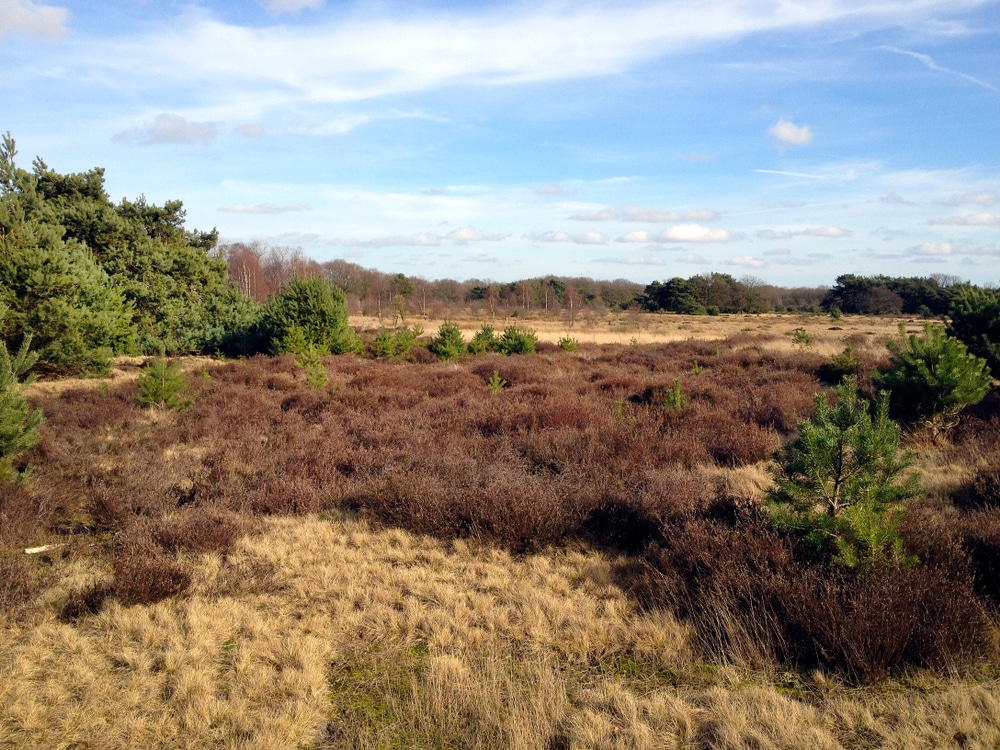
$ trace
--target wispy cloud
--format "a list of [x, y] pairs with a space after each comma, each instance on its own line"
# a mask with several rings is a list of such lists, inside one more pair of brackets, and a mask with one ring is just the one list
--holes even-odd
[[[204, 91], [226, 92], [214, 105], [250, 111], [282, 110], [292, 104], [345, 103], [456, 86], [493, 86], [617, 75], [673, 53], [761, 32], [811, 27], [850, 18], [856, 27], [876, 27], [926, 18], [942, 4], [940, 0], [874, 0], [861, 6], [849, 0], [807, 4], [775, 4], [758, 0], [736, 0], [721, 13], [709, 3], [542, 3], [523, 13], [511, 13], [509, 7], [488, 5], [471, 12], [422, 11], [392, 16], [385, 11], [305, 25], [243, 27], [219, 21], [201, 6], [139, 38], [111, 39], [77, 50], [87, 58], [78, 61], [89, 77], [100, 69], [113, 72], [119, 86], [127, 87], [130, 81], [188, 83], [196, 79]], [[782, 120], [773, 130], [782, 143], [802, 145], [812, 139], [809, 128]], [[274, 12], [292, 12], [317, 5], [317, 0], [268, 0]], [[24, 0], [4, 0], [9, 8], [31, 13], [48, 6], [25, 5]]]
[[792, 230], [773, 230], [769, 229], [759, 230], [754, 234], [757, 238], [769, 241], [778, 241], [785, 240], [797, 237], [813, 237], [842, 238], [851, 236], [853, 233], [849, 230], [841, 227], [831, 226], [823, 226]]
[[654, 256], [618, 256], [614, 257], [607, 257], [595, 259], [598, 263], [632, 266], [660, 266], [667, 265], [667, 261], [662, 258]]
[[506, 237], [502, 234], [490, 233], [483, 233], [470, 226], [466, 226], [455, 230], [445, 235], [445, 238], [461, 244], [466, 244], [471, 242], [488, 241], [492, 242], [502, 240]]
[[563, 195], [565, 192], [561, 186], [553, 183], [549, 183], [539, 186], [536, 190], [536, 194], [543, 196], [554, 196]]
[[306, 8], [315, 9], [322, 7], [325, 0], [265, 0], [264, 5], [267, 10], [273, 14], [297, 13]]
[[31, 0], [0, 0], [0, 39], [8, 34], [18, 33], [33, 36], [55, 38], [63, 35], [66, 31], [66, 24], [69, 14], [68, 9], [35, 2]]
[[601, 221], [614, 220], [628, 222], [666, 223], [682, 222], [715, 221], [718, 217], [718, 213], [711, 209], [704, 209], [690, 210], [681, 212], [636, 206], [627, 206], [623, 207], [609, 207], [597, 210], [579, 213], [568, 217], [574, 220], [585, 221]]
[[910, 57], [919, 61], [928, 69], [932, 71], [954, 75], [981, 87], [988, 89], [995, 92], [1000, 91], [996, 86], [988, 82], [968, 74], [938, 65], [934, 59], [929, 55], [899, 48], [893, 46], [883, 45], [880, 49], [899, 55]]
[[160, 113], [150, 123], [117, 133], [112, 139], [116, 142], [136, 146], [147, 146], [166, 143], [210, 145], [217, 135], [219, 127], [215, 122], [192, 122], [179, 115], [171, 113]]
[[217, 210], [226, 213], [261, 214], [276, 214], [300, 212], [310, 210], [310, 205], [297, 203], [295, 204], [282, 205], [270, 204], [245, 204], [221, 206]]
[[727, 263], [728, 265], [753, 268], [761, 268], [767, 265], [764, 260], [750, 256], [739, 256], [728, 259]]
[[988, 212], [980, 212], [974, 214], [931, 219], [928, 223], [932, 225], [976, 226], [979, 227], [995, 227], [1000, 226], [1000, 218], [995, 214]]

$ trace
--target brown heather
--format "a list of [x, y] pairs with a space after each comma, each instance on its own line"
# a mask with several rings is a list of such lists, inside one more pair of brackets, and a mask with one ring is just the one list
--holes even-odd
[[[783, 328], [714, 340], [635, 345], [582, 345], [574, 354], [543, 343], [535, 356], [486, 355], [447, 362], [326, 358], [327, 386], [315, 390], [292, 357], [190, 363], [191, 410], [176, 413], [141, 409], [129, 379], [33, 389], [32, 404], [44, 410], [43, 440], [27, 457], [37, 468], [27, 485], [4, 488], [0, 508], [0, 747], [625, 748], [996, 747], [1000, 742], [997, 630], [1000, 510], [995, 500], [1000, 434], [995, 402], [976, 408], [946, 446], [915, 445], [930, 491], [908, 511], [903, 536], [921, 564], [850, 579], [773, 530], [760, 506], [770, 455], [811, 412], [822, 366], [847, 343], [822, 338], [822, 354], [796, 349]], [[880, 337], [859, 335], [853, 327], [855, 351], [865, 364], [883, 362]], [[663, 405], [678, 379], [685, 404], [679, 409]], [[495, 397], [487, 384], [495, 371], [508, 385]], [[48, 551], [26, 556], [21, 549], [45, 544]]]

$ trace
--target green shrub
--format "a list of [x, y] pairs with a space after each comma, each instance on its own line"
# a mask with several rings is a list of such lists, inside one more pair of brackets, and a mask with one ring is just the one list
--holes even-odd
[[439, 327], [437, 336], [430, 343], [429, 350], [442, 360], [450, 360], [461, 356], [466, 351], [466, 343], [459, 328], [455, 323], [447, 321]]
[[392, 333], [387, 329], [381, 329], [376, 336], [372, 343], [372, 354], [378, 358], [393, 358], [406, 355], [417, 343], [422, 331], [418, 326], [413, 329], [405, 326]]
[[495, 397], [499, 396], [503, 389], [507, 385], [507, 381], [500, 376], [498, 371], [494, 370], [493, 374], [487, 382], [491, 395]]
[[281, 295], [274, 298], [267, 304], [263, 317], [263, 323], [273, 353], [303, 353], [306, 347], [313, 346], [319, 355], [347, 353], [360, 353], [363, 349], [361, 342], [348, 323], [348, 313], [343, 293], [324, 278], [317, 277], [309, 279], [296, 279], [287, 286]]
[[558, 345], [562, 350], [569, 352], [574, 352], [578, 350], [578, 342], [574, 339], [567, 336], [559, 338]]
[[474, 355], [481, 354], [490, 351], [496, 351], [498, 344], [498, 338], [492, 326], [484, 323], [480, 330], [476, 332], [468, 345], [468, 352]]
[[511, 325], [506, 328], [499, 338], [497, 345], [497, 351], [506, 355], [523, 354], [530, 354], [535, 353], [535, 345], [538, 341], [537, 336], [534, 332]]
[[947, 329], [947, 333], [963, 342], [971, 353], [986, 360], [994, 377], [1000, 377], [1000, 291], [968, 288], [960, 291], [954, 300], [951, 312], [951, 322]]
[[792, 336], [792, 343], [802, 349], [809, 347], [812, 343], [812, 339], [805, 328], [799, 327], [794, 330]]
[[798, 437], [784, 446], [776, 455], [775, 485], [769, 492], [769, 503], [778, 525], [802, 533], [807, 540], [818, 547], [835, 550], [837, 562], [849, 568], [870, 569], [885, 560], [905, 561], [898, 529], [902, 514], [901, 503], [921, 492], [917, 473], [906, 473], [912, 464], [912, 456], [899, 450], [900, 428], [890, 418], [887, 394], [881, 394], [873, 416], [867, 402], [859, 396], [855, 379], [849, 376], [835, 390], [838, 398], [831, 408], [822, 394], [815, 395], [815, 418], [800, 423]]
[[142, 406], [176, 410], [185, 410], [192, 405], [194, 399], [182, 397], [188, 385], [187, 375], [182, 371], [180, 362], [169, 363], [165, 358], [161, 357], [150, 362], [144, 370], [138, 381], [140, 392], [139, 401]]
[[[36, 355], [29, 353], [31, 338], [27, 336], [15, 357], [11, 358], [6, 345], [0, 341], [0, 481], [23, 481], [30, 473], [30, 467], [17, 469], [15, 462], [19, 454], [38, 443], [40, 438], [37, 428], [42, 419], [42, 411], [31, 409], [23, 394], [24, 385], [17, 380], [35, 363]], [[34, 378], [29, 378], [25, 383], [30, 383]]]
[[891, 369], [874, 377], [875, 386], [890, 391], [893, 416], [905, 424], [928, 429], [934, 439], [957, 423], [959, 413], [967, 406], [977, 403], [983, 399], [991, 387], [991, 379], [986, 361], [968, 352], [966, 345], [957, 339], [947, 335], [943, 327], [927, 324], [922, 336], [905, 334], [905, 329], [901, 325], [901, 340], [888, 343], [892, 361]]
[[665, 414], [672, 412], [679, 411], [683, 409], [685, 402], [685, 398], [681, 390], [680, 379], [678, 378], [672, 388], [666, 391], [662, 404], [663, 409]]
[[830, 362], [821, 366], [818, 372], [821, 379], [826, 383], [839, 384], [845, 377], [860, 375], [863, 365], [856, 354], [853, 345], [848, 345], [842, 353], [831, 358]]

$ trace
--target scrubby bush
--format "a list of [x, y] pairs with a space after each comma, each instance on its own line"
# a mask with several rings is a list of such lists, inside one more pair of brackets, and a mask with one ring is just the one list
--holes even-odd
[[874, 377], [875, 386], [890, 391], [893, 416], [905, 424], [928, 429], [934, 439], [957, 424], [959, 413], [965, 408], [982, 400], [990, 389], [992, 383], [986, 361], [969, 353], [965, 344], [953, 337], [947, 335], [942, 327], [927, 324], [921, 337], [915, 334], [907, 336], [901, 328], [901, 341], [891, 341], [888, 345], [891, 355], [891, 369]]
[[900, 503], [920, 493], [919, 481], [916, 473], [906, 473], [912, 463], [911, 456], [899, 450], [900, 429], [888, 416], [888, 401], [885, 394], [879, 397], [874, 416], [870, 414], [868, 402], [859, 396], [855, 380], [849, 377], [836, 390], [837, 400], [831, 408], [823, 394], [816, 395], [814, 419], [800, 423], [800, 435], [778, 452], [774, 469], [776, 484], [769, 492], [769, 502], [779, 525], [801, 532], [809, 542], [820, 548], [835, 547], [837, 562], [849, 568], [871, 569], [885, 559], [901, 561], [905, 558], [898, 529], [901, 518]]
[[188, 380], [179, 361], [169, 362], [165, 358], [161, 357], [149, 362], [138, 381], [140, 393], [138, 402], [143, 406], [179, 410], [189, 409], [193, 402], [192, 398], [183, 396], [184, 391], [188, 388]]
[[498, 343], [498, 338], [492, 326], [484, 323], [480, 330], [476, 332], [467, 347], [470, 354], [476, 355], [485, 353], [491, 351], [497, 351]]
[[574, 352], [578, 350], [578, 342], [574, 339], [567, 336], [559, 338], [558, 344], [559, 348], [568, 352]]
[[466, 352], [466, 343], [458, 326], [454, 322], [446, 321], [439, 328], [438, 332], [429, 345], [428, 349], [441, 360], [448, 360], [457, 358]]
[[404, 326], [393, 333], [386, 329], [380, 329], [373, 341], [371, 347], [373, 355], [378, 358], [392, 358], [404, 356], [418, 344], [418, 339], [422, 332], [421, 327], [410, 328]]
[[537, 336], [534, 332], [511, 325], [506, 328], [500, 336], [496, 345], [496, 350], [506, 355], [525, 354], [535, 354], [535, 345], [538, 340]]

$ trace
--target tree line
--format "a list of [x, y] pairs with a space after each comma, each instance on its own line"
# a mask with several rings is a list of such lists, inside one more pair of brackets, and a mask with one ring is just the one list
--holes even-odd
[[[832, 288], [781, 288], [751, 276], [708, 273], [644, 285], [629, 281], [548, 276], [512, 281], [429, 279], [369, 269], [342, 259], [319, 263], [298, 249], [253, 243], [219, 243], [218, 231], [187, 230], [183, 205], [178, 199], [157, 206], [143, 197], [112, 203], [105, 188], [103, 168], [76, 174], [59, 174], [37, 157], [28, 171], [15, 165], [16, 145], [8, 132], [0, 143], [0, 342], [14, 352], [30, 337], [39, 375], [103, 371], [113, 355], [211, 353], [234, 355], [283, 350], [295, 344], [304, 332], [291, 323], [301, 307], [325, 311], [323, 315], [369, 315], [399, 326], [411, 315], [441, 319], [470, 308], [495, 317], [546, 315], [563, 317], [569, 324], [614, 310], [701, 314], [797, 311], [954, 316], [956, 306], [969, 308], [965, 315], [987, 343], [969, 343], [985, 353], [999, 333], [990, 328], [997, 294], [939, 274], [928, 278], [842, 275]], [[321, 349], [355, 351], [358, 344], [340, 325]]]

